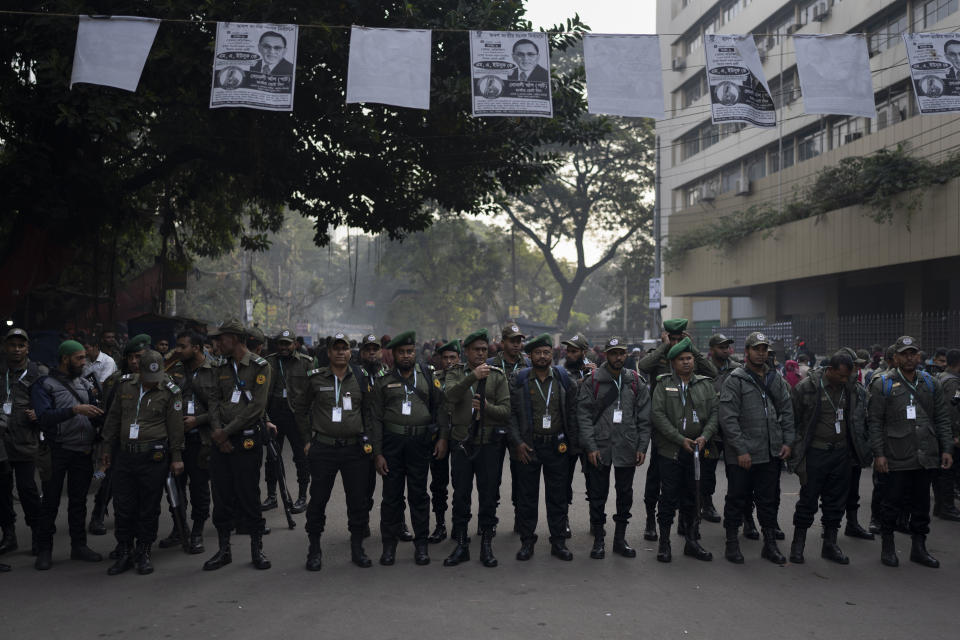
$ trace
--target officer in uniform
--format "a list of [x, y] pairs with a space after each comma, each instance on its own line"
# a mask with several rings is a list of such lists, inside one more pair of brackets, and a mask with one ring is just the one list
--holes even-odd
[[581, 464], [586, 476], [587, 496], [590, 508], [590, 522], [594, 540], [590, 558], [601, 559], [605, 556], [605, 507], [609, 493], [610, 472], [613, 467], [616, 496], [615, 532], [613, 551], [625, 557], [636, 557], [636, 551], [626, 542], [625, 533], [630, 518], [633, 501], [632, 485], [636, 467], [644, 463], [650, 436], [650, 394], [646, 385], [635, 371], [624, 368], [626, 350], [624, 340], [612, 336], [605, 345], [606, 362], [592, 372], [579, 386], [577, 406], [577, 421], [584, 458]]
[[427, 480], [431, 459], [445, 457], [447, 450], [447, 434], [439, 435], [437, 421], [442, 401], [441, 383], [426, 366], [416, 362], [416, 338], [413, 330], [397, 334], [386, 346], [393, 354], [394, 370], [377, 379], [371, 397], [372, 438], [377, 471], [383, 478], [380, 530], [384, 546], [379, 564], [386, 566], [394, 565], [398, 538], [402, 528], [404, 484], [407, 489], [414, 539], [416, 565], [426, 565], [430, 561], [428, 547], [430, 501], [427, 492]]
[[304, 388], [295, 395], [293, 408], [304, 442], [311, 476], [310, 499], [306, 513], [306, 530], [309, 542], [306, 570], [319, 571], [323, 567], [320, 539], [326, 525], [326, 509], [337, 474], [341, 476], [346, 502], [352, 562], [363, 569], [373, 565], [363, 549], [364, 530], [369, 526], [367, 494], [373, 448], [370, 438], [369, 397], [371, 390], [368, 380], [359, 366], [350, 364], [350, 344], [344, 333], [337, 333], [328, 342], [325, 355], [329, 364], [309, 371]]
[[[462, 344], [468, 361], [464, 364], [456, 364], [444, 372], [442, 385], [450, 421], [451, 477], [454, 491], [452, 513], [452, 536], [456, 543], [454, 550], [444, 561], [444, 566], [455, 566], [469, 559], [469, 539], [467, 532], [475, 476], [479, 501], [478, 521], [481, 534], [481, 562], [487, 567], [498, 566], [492, 551], [492, 541], [498, 520], [496, 515], [504, 449], [503, 441], [509, 423], [511, 410], [509, 384], [505, 372], [499, 366], [486, 364], [489, 340], [486, 328], [467, 335]], [[446, 425], [441, 425], [440, 437], [446, 437]], [[484, 390], [481, 398], [480, 391], [481, 383]]]
[[[114, 465], [114, 502], [116, 513], [115, 533], [119, 548], [116, 563], [107, 570], [110, 575], [122, 573], [135, 566], [141, 575], [152, 573], [151, 546], [156, 539], [161, 500], [168, 471], [178, 475], [183, 471], [182, 453], [184, 430], [180, 389], [165, 377], [163, 356], [159, 352], [147, 350], [140, 360], [140, 373], [124, 375], [117, 392], [117, 400], [112, 405], [106, 419], [103, 436], [106, 446], [102, 455], [103, 467]], [[118, 452], [114, 460], [110, 453], [115, 445]]]
[[[566, 355], [563, 366], [569, 376], [579, 385], [589, 373], [597, 368], [597, 364], [589, 359], [587, 355], [590, 348], [589, 342], [583, 334], [578, 333], [572, 338], [561, 343], [565, 348]], [[570, 538], [572, 534], [569, 524], [569, 509], [573, 501], [573, 483], [577, 463], [581, 457], [582, 450], [579, 444], [579, 428], [567, 433], [567, 445], [568, 449], [566, 458], [568, 466], [566, 484], [566, 497], [567, 511], [564, 517], [563, 530], [565, 538]]]
[[823, 543], [820, 556], [840, 564], [849, 564], [849, 559], [838, 546], [837, 537], [850, 489], [852, 464], [868, 451], [865, 417], [856, 385], [853, 361], [847, 353], [840, 351], [832, 356], [825, 368], [813, 370], [791, 390], [796, 429], [796, 438], [789, 463], [800, 479], [801, 487], [793, 518], [795, 528], [790, 553], [790, 563], [802, 564], [807, 530], [813, 523], [819, 502], [822, 506]]
[[919, 344], [910, 336], [901, 336], [895, 344], [895, 368], [875, 377], [871, 385], [868, 406], [868, 427], [876, 472], [883, 476], [880, 515], [882, 548], [881, 561], [888, 566], [898, 566], [894, 538], [894, 529], [901, 507], [909, 511], [909, 528], [912, 538], [911, 561], [933, 568], [939, 567], [939, 561], [928, 553], [925, 544], [930, 522], [930, 488], [939, 469], [949, 469], [952, 465], [953, 438], [949, 413], [940, 381], [930, 374], [919, 370]]
[[[716, 489], [716, 470], [723, 452], [719, 428], [713, 442], [709, 443], [708, 449], [717, 453], [706, 458], [701, 457], [701, 516], [703, 520], [713, 523], [721, 523], [721, 516], [717, 511], [712, 499]], [[718, 333], [711, 336], [709, 340], [709, 359], [719, 373], [713, 378], [713, 382], [715, 390], [718, 396], [724, 380], [736, 368], [743, 365], [733, 357], [734, 340]], [[749, 518], [753, 521], [751, 507]]]
[[540, 480], [542, 472], [552, 555], [566, 562], [574, 558], [566, 546], [563, 526], [567, 510], [567, 479], [569, 454], [565, 434], [576, 432], [576, 404], [577, 386], [564, 370], [552, 365], [553, 348], [550, 334], [542, 334], [526, 344], [524, 350], [530, 357], [533, 367], [520, 370], [511, 385], [511, 400], [512, 414], [509, 440], [517, 459], [518, 513], [521, 547], [516, 556], [519, 561], [529, 560], [534, 552], [538, 514]]
[[[432, 507], [436, 522], [434, 530], [428, 538], [429, 543], [434, 544], [442, 542], [447, 536], [447, 530], [445, 524], [445, 515], [448, 505], [448, 489], [450, 481], [450, 455], [432, 458], [430, 465], [430, 482], [429, 489]], [[439, 381], [443, 392], [444, 372], [459, 363], [461, 359], [461, 349], [459, 340], [452, 340], [440, 346], [437, 351], [439, 355], [441, 365], [439, 370], [434, 371], [434, 377]], [[450, 415], [445, 412], [445, 403], [440, 409], [440, 413], [438, 417], [438, 428], [442, 428], [449, 432], [450, 424]]]
[[209, 410], [213, 447], [210, 460], [210, 467], [214, 507], [213, 521], [218, 533], [219, 550], [203, 566], [204, 570], [216, 570], [232, 562], [230, 543], [231, 528], [236, 527], [238, 533], [250, 534], [252, 563], [256, 569], [269, 569], [271, 564], [262, 551], [262, 539], [265, 523], [260, 511], [259, 478], [263, 455], [262, 424], [268, 400], [271, 378], [271, 370], [266, 360], [248, 350], [244, 341], [246, 330], [238, 320], [231, 318], [211, 333], [218, 336], [224, 361], [216, 370], [217, 383], [214, 388]]
[[723, 434], [728, 488], [724, 511], [724, 525], [726, 532], [725, 556], [731, 563], [742, 564], [744, 559], [739, 547], [738, 530], [743, 521], [743, 514], [751, 499], [755, 502], [764, 540], [761, 556], [777, 564], [784, 564], [786, 560], [776, 545], [776, 523], [779, 500], [779, 479], [781, 462], [788, 458], [795, 438], [795, 427], [789, 386], [776, 370], [767, 365], [769, 342], [764, 333], [752, 332], [745, 341], [745, 366], [734, 370], [724, 382], [720, 396], [719, 421]]
[[[960, 441], [960, 350], [952, 349], [946, 353], [946, 368], [938, 376], [943, 388], [944, 396], [951, 418], [954, 446], [951, 452], [955, 460], [957, 459], [957, 446]], [[945, 520], [955, 521], [960, 520], [960, 511], [956, 508], [954, 496], [958, 478], [957, 471], [959, 465], [953, 465], [950, 469], [942, 471], [939, 475], [935, 489], [935, 500], [934, 515]]]
[[[658, 379], [662, 374], [671, 372], [668, 356], [669, 350], [684, 338], [689, 336], [686, 332], [689, 320], [682, 318], [676, 318], [664, 321], [661, 344], [655, 349], [644, 356], [638, 363], [638, 368], [650, 381], [652, 391], [655, 387]], [[646, 516], [644, 539], [651, 541], [657, 541], [656, 510], [660, 492], [659, 465], [651, 464], [648, 468], [645, 484], [644, 497]], [[717, 371], [712, 362], [693, 346], [696, 374], [712, 378], [717, 377]], [[654, 461], [656, 458], [656, 441], [650, 451]]]
[[[18, 548], [15, 526], [16, 517], [13, 498], [13, 483], [15, 478], [18, 498], [24, 513], [24, 520], [31, 531], [35, 531], [39, 517], [41, 500], [35, 479], [36, 473], [36, 461], [39, 449], [39, 431], [35, 413], [30, 405], [30, 387], [42, 376], [48, 375], [49, 371], [45, 366], [29, 359], [29, 337], [23, 329], [13, 328], [6, 334], [3, 344], [5, 353], [0, 365], [0, 400], [1, 405], [0, 420], [7, 423], [3, 441], [9, 465], [9, 473], [0, 475], [0, 524], [3, 530], [3, 537], [0, 541], [0, 554], [11, 552]], [[36, 533], [32, 537], [32, 551], [36, 552]]]
[[246, 345], [248, 350], [254, 354], [260, 356], [264, 356], [266, 347], [266, 337], [262, 330], [256, 326], [251, 326], [246, 331]]
[[[286, 328], [276, 336], [277, 352], [266, 357], [271, 367], [272, 377], [268, 410], [271, 422], [277, 426], [276, 445], [281, 465], [284, 439], [289, 440], [296, 469], [298, 485], [298, 496], [291, 509], [291, 513], [301, 513], [306, 510], [307, 494], [310, 478], [305, 449], [292, 409], [295, 393], [304, 387], [307, 372], [313, 368], [313, 360], [296, 349], [295, 334]], [[265, 510], [278, 508], [276, 468], [272, 464], [265, 467], [265, 475], [268, 496], [260, 509]]]
[[662, 487], [660, 499], [658, 520], [660, 527], [657, 561], [671, 562], [670, 534], [676, 510], [680, 508], [680, 519], [685, 520], [684, 533], [685, 538], [684, 555], [705, 561], [712, 560], [712, 554], [699, 545], [699, 525], [696, 510], [696, 464], [701, 464], [718, 429], [718, 408], [715, 390], [709, 378], [694, 374], [695, 367], [692, 341], [686, 336], [668, 351], [672, 372], [660, 376], [654, 389], [651, 412], [657, 456], [651, 463], [659, 464]]
[[851, 417], [861, 428], [862, 438], [854, 440], [854, 448], [850, 460], [850, 480], [846, 503], [846, 526], [843, 534], [848, 537], [869, 540], [874, 540], [874, 534], [865, 529], [859, 524], [858, 517], [860, 502], [860, 482], [863, 468], [872, 468], [873, 456], [869, 443], [866, 422], [866, 417], [868, 394], [865, 387], [860, 381], [860, 370], [868, 361], [850, 347], [842, 347], [838, 352], [847, 354], [855, 364], [851, 374], [850, 381], [858, 398], [854, 406], [855, 413]]

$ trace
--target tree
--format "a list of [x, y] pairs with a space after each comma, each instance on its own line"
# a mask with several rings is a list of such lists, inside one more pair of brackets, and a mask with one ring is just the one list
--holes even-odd
[[[556, 318], [557, 326], [567, 327], [577, 294], [589, 276], [614, 259], [621, 245], [638, 233], [649, 235], [652, 222], [652, 204], [649, 197], [654, 181], [654, 150], [652, 120], [611, 119], [602, 122], [609, 130], [608, 136], [601, 141], [576, 145], [564, 155], [562, 169], [544, 179], [540, 186], [526, 193], [500, 201], [500, 206], [515, 226], [538, 247], [562, 292]], [[566, 273], [557, 254], [559, 244], [573, 243], [577, 257], [572, 273]], [[588, 241], [602, 243], [604, 253], [592, 264], [587, 264], [586, 245]]]
[[653, 241], [649, 236], [642, 234], [635, 234], [623, 248], [620, 260], [602, 276], [602, 287], [617, 304], [606, 328], [615, 333], [624, 332], [623, 315], [624, 303], [623, 299], [624, 283], [627, 282], [627, 323], [626, 334], [632, 336], [641, 335], [645, 328], [651, 328], [653, 335], [659, 335], [656, 319], [659, 311], [649, 309], [649, 291], [648, 282], [654, 271]]

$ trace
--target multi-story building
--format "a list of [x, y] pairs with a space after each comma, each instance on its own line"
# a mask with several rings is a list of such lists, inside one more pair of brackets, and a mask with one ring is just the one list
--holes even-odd
[[[821, 170], [851, 156], [865, 156], [902, 145], [913, 155], [939, 163], [960, 151], [960, 114], [930, 116], [918, 114], [902, 32], [960, 32], [959, 0], [660, 0], [657, 4], [657, 30], [661, 35], [662, 58], [672, 68], [664, 73], [668, 119], [656, 123], [661, 146], [661, 207], [666, 245], [672, 236], [756, 205], [778, 210], [798, 195]], [[670, 315], [689, 317], [701, 334], [713, 327], [871, 314], [905, 318], [904, 326], [890, 329], [922, 334], [920, 314], [960, 308], [960, 179], [954, 178], [919, 193], [920, 205], [907, 223], [903, 210], [885, 225], [873, 221], [869, 207], [857, 205], [786, 223], [768, 231], [755, 233], [722, 250], [700, 247], [687, 252], [678, 263], [665, 266], [664, 288]], [[792, 34], [866, 33], [877, 109], [877, 118], [804, 115]], [[712, 125], [702, 37], [712, 33], [754, 34], [777, 111], [778, 126], [772, 130], [736, 124]], [[838, 345], [836, 330], [827, 329], [826, 347]]]

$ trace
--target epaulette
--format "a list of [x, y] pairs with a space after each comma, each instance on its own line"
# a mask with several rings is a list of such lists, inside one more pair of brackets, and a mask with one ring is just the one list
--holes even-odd
[[135, 374], [133, 374], [127, 373], [129, 374], [125, 374], [120, 377], [120, 381], [129, 381], [133, 379]]
[[494, 365], [488, 365], [488, 367], [492, 370], [493, 370], [497, 371], [506, 375], [504, 369], [498, 366]]
[[659, 381], [664, 378], [672, 375], [673, 374], [668, 372], [666, 373], [658, 374], [656, 379]]
[[264, 358], [256, 354], [252, 354], [251, 361], [261, 367], [267, 365], [268, 363]]
[[181, 389], [175, 384], [171, 381], [167, 381], [165, 385], [172, 393], [177, 394], [181, 393]]
[[308, 371], [307, 371], [306, 375], [309, 377], [315, 375], [320, 372], [321, 368], [316, 368]]
[[369, 376], [370, 375], [368, 371], [363, 367], [361, 366], [360, 368], [361, 374], [365, 377]]

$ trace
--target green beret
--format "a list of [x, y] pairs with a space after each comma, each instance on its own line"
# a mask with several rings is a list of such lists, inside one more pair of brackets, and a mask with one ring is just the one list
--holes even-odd
[[536, 348], [546, 346], [552, 348], [553, 346], [553, 340], [549, 333], [543, 333], [526, 343], [524, 347], [524, 351], [529, 354]]
[[473, 342], [477, 340], [483, 340], [489, 344], [489, 338], [487, 330], [485, 328], [474, 332], [470, 334], [463, 340], [462, 344], [463, 348], [467, 347]]
[[123, 355], [127, 355], [133, 353], [143, 350], [151, 344], [151, 338], [146, 334], [140, 334], [136, 335], [128, 341], [123, 350]]
[[448, 342], [441, 346], [438, 350], [439, 353], [442, 353], [446, 351], [454, 351], [459, 354], [461, 353], [460, 341], [455, 339]]
[[679, 334], [685, 331], [688, 324], [688, 320], [684, 318], [677, 318], [673, 319], [667, 320], [663, 323], [664, 330], [669, 334]]
[[75, 353], [85, 351], [84, 347], [80, 342], [73, 340], [66, 340], [59, 345], [58, 352], [60, 358], [65, 356], [69, 357]]
[[385, 347], [389, 349], [393, 349], [401, 346], [414, 345], [416, 344], [416, 336], [415, 331], [407, 331], [399, 334], [392, 339]]
[[668, 351], [667, 358], [671, 361], [683, 353], [688, 352], [693, 353], [693, 344], [689, 337], [685, 337], [681, 340]]

